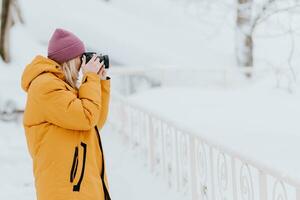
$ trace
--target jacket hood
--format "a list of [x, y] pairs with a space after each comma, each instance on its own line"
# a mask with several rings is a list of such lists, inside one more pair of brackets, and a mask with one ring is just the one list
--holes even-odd
[[27, 92], [29, 88], [32, 81], [36, 78], [43, 73], [47, 72], [51, 72], [52, 73], [59, 77], [60, 79], [65, 80], [65, 77], [63, 72], [59, 66], [61, 65], [56, 62], [46, 57], [39, 55], [37, 55], [32, 61], [30, 64], [26, 65], [26, 66], [22, 74], [21, 82], [21, 86], [24, 91]]

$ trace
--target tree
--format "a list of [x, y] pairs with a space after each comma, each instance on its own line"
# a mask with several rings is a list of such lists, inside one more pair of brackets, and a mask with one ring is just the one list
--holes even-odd
[[18, 19], [21, 23], [24, 23], [23, 18], [22, 19], [20, 8], [18, 4], [17, 0], [2, 0], [1, 17], [0, 36], [0, 54], [4, 62], [10, 62], [9, 43], [9, 35], [10, 29], [15, 23]]
[[237, 62], [239, 66], [252, 67], [253, 65], [253, 46], [252, 31], [253, 33], [252, 26], [252, 10], [253, 0], [238, 0], [237, 14], [236, 25], [237, 26], [236, 33], [236, 50]]
[[[256, 7], [254, 12], [253, 8], [255, 4], [253, 0], [236, 0], [238, 1], [236, 26], [237, 28], [236, 47], [236, 56], [238, 65], [244, 67], [253, 67], [253, 47], [254, 43], [253, 39], [253, 35], [258, 25], [265, 21], [270, 17], [278, 13], [284, 12], [288, 12], [292, 11], [296, 9], [300, 6], [299, 4], [299, 0], [290, 0], [288, 3], [288, 0], [284, 1], [280, 0], [267, 0], [258, 8]], [[250, 72], [245, 74], [248, 76], [251, 76]], [[276, 5], [277, 2], [280, 5]], [[254, 15], [251, 13], [255, 13]]]

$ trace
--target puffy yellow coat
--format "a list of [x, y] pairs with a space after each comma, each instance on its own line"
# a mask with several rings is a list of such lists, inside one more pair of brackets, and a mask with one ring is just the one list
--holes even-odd
[[106, 120], [108, 112], [110, 93], [110, 78], [107, 80], [101, 80], [98, 74], [92, 72], [88, 72], [83, 76], [81, 87], [77, 90], [73, 88], [68, 84], [62, 71], [58, 66], [59, 64], [52, 60], [38, 54], [33, 60], [23, 71], [21, 83], [23, 90], [27, 92], [27, 99], [26, 106], [23, 118], [23, 123], [29, 152], [32, 158], [37, 200], [104, 200], [106, 195], [105, 188], [109, 189], [106, 173], [104, 173], [104, 179], [101, 179], [102, 165], [102, 152], [100, 146], [101, 142], [98, 130], [102, 128]]

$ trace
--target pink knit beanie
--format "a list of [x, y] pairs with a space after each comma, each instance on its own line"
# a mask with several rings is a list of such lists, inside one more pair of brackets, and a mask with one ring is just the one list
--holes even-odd
[[66, 30], [59, 28], [57, 28], [54, 32], [49, 42], [48, 47], [48, 58], [49, 58], [61, 64], [62, 63], [66, 61], [70, 60], [80, 55], [85, 52], [85, 47], [83, 43], [77, 36], [70, 32]]

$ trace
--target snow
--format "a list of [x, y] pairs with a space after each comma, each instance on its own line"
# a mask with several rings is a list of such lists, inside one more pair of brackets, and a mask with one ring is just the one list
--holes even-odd
[[1, 181], [0, 185], [1, 189], [0, 195], [0, 199], [10, 199], [14, 200], [21, 199], [33, 199], [34, 195], [33, 191], [34, 187], [32, 177], [33, 176], [31, 159], [27, 150], [26, 146], [25, 135], [23, 130], [20, 124], [9, 123], [5, 123], [1, 122], [0, 126], [2, 131], [0, 137], [0, 173]]
[[292, 176], [300, 178], [299, 168], [300, 163], [297, 157], [300, 150], [299, 142], [300, 136], [299, 132], [300, 128], [299, 120], [300, 112], [299, 102], [300, 100], [300, 95], [289, 95], [281, 91], [260, 89], [255, 87], [223, 90], [222, 89], [210, 88], [163, 87], [142, 92], [128, 97], [130, 101], [172, 121], [176, 124], [180, 124], [197, 133], [203, 137], [224, 145], [243, 155], [250, 157], [273, 168], [286, 173]]
[[135, 152], [130, 149], [128, 145], [124, 143], [124, 141], [120, 139], [121, 137], [106, 127], [110, 126], [106, 126], [104, 131], [102, 131], [102, 137], [105, 155], [107, 171], [109, 179], [110, 188], [112, 195], [112, 199], [130, 199], [134, 200], [143, 199], [147, 200], [160, 199], [166, 199], [181, 200], [185, 198], [180, 194], [173, 191], [169, 190], [167, 186], [161, 178], [149, 173], [149, 169], [145, 166], [141, 160], [137, 160], [136, 157]]
[[[183, 13], [178, 14], [178, 8], [167, 1], [163, 5], [158, 1], [150, 1], [146, 4], [141, 1], [112, 1], [109, 3], [94, 0], [82, 7], [82, 1], [75, 0], [70, 0], [64, 1], [67, 6], [63, 6], [59, 0], [47, 1], [34, 1], [30, 0], [28, 3], [33, 4], [40, 9], [34, 9], [24, 6], [24, 13], [27, 19], [31, 22], [28, 26], [32, 34], [41, 41], [46, 42], [55, 27], [61, 26], [69, 29], [77, 33], [88, 45], [92, 49], [107, 52], [121, 64], [132, 65], [144, 65], [149, 66], [157, 64], [172, 64], [181, 66], [194, 65], [202, 63], [219, 67], [223, 66], [230, 66], [234, 65], [234, 60], [231, 56], [234, 52], [234, 45], [231, 41], [233, 36], [234, 31], [225, 27], [213, 33], [218, 36], [208, 40], [213, 35], [210, 30], [208, 34], [203, 33], [203, 26], [194, 20], [184, 17]], [[58, 5], [55, 9], [55, 15], [52, 15], [52, 9], [54, 4]], [[81, 14], [83, 9], [88, 13], [88, 18]], [[35, 26], [41, 21], [48, 26]], [[220, 62], [216, 62], [216, 56]]]
[[[135, 0], [113, 0], [108, 3], [97, 0], [90, 0], [84, 3], [78, 0], [42, 0], [38, 1], [29, 0], [20, 2], [26, 25], [16, 25], [11, 31], [11, 42], [12, 62], [8, 64], [0, 63], [1, 69], [0, 103], [1, 109], [7, 100], [13, 99], [19, 108], [24, 108], [26, 101], [26, 95], [21, 89], [20, 80], [24, 67], [37, 54], [47, 55], [47, 41], [55, 28], [62, 27], [75, 32], [86, 44], [88, 49], [109, 54], [115, 67], [123, 64], [123, 68], [135, 66], [141, 67], [173, 66], [174, 71], [168, 74], [168, 81], [162, 80], [163, 87], [149, 90], [145, 90], [129, 97], [131, 101], [193, 130], [201, 135], [231, 148], [260, 162], [300, 179], [300, 162], [297, 155], [300, 149], [298, 144], [300, 127], [298, 120], [300, 114], [298, 84], [293, 82], [293, 76], [288, 61], [293, 43], [299, 44], [300, 38], [297, 34], [293, 37], [286, 33], [289, 20], [294, 28], [298, 27], [299, 20], [296, 15], [289, 19], [284, 13], [259, 25], [255, 31], [254, 45], [255, 69], [258, 69], [258, 75], [253, 81], [248, 82], [239, 77], [238, 73], [230, 74], [230, 83], [225, 88], [218, 76], [223, 73], [213, 71], [235, 69], [235, 4], [230, 0], [203, 1]], [[180, 194], [167, 188], [163, 180], [153, 175], [124, 143], [119, 135], [106, 126], [102, 133], [109, 182], [113, 199], [185, 199]], [[27, 151], [24, 131], [19, 120], [18, 124], [1, 122], [0, 147], [0, 199], [34, 199], [35, 195], [31, 160]], [[299, 45], [295, 46], [291, 63], [297, 75], [299, 70]], [[266, 73], [260, 73], [261, 68], [271, 70]], [[196, 68], [200, 71], [193, 74], [191, 68]], [[209, 74], [200, 70], [213, 69]], [[278, 91], [276, 84], [283, 90]]]

